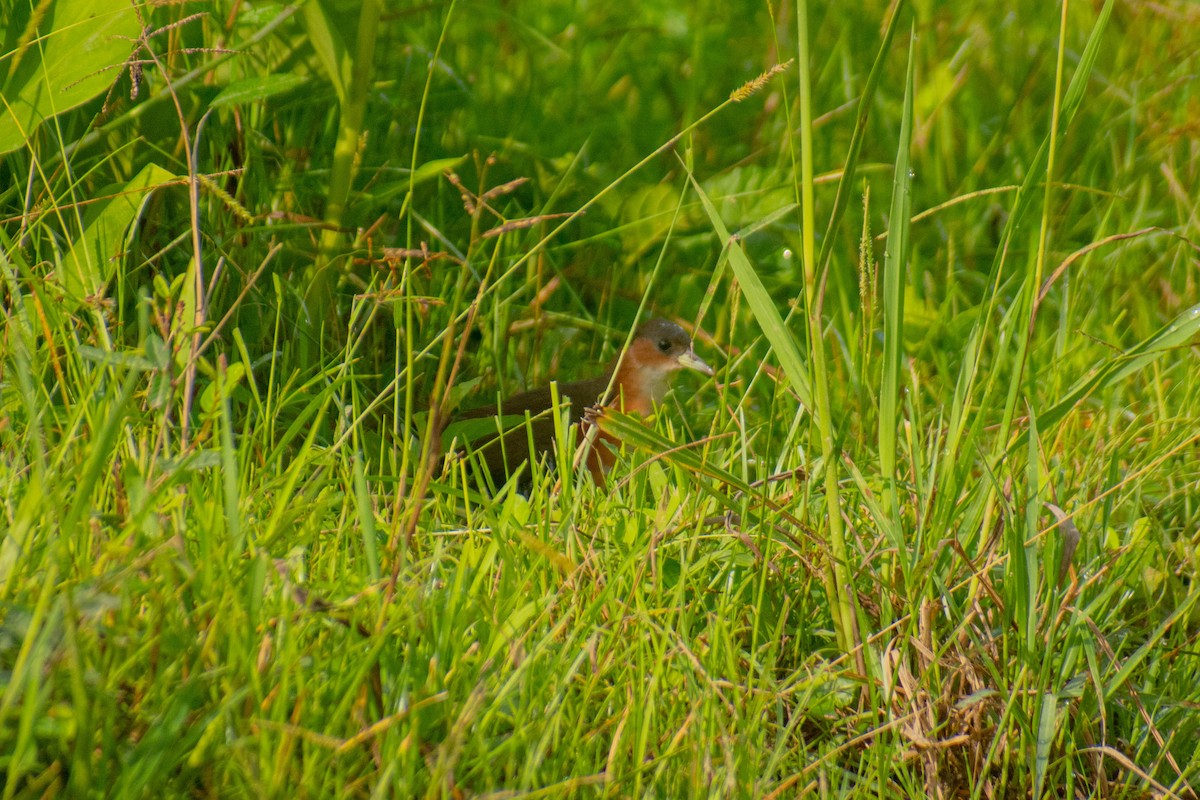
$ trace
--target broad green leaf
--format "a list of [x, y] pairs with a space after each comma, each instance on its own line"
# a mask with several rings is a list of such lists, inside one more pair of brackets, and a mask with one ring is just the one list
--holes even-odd
[[27, 45], [10, 56], [18, 60], [16, 69], [5, 82], [0, 93], [0, 154], [14, 150], [24, 145], [42, 123], [93, 98], [110, 87], [119, 77], [121, 67], [131, 56], [141, 27], [134, 6], [125, 0], [55, 0]]
[[665, 237], [671, 228], [677, 201], [677, 192], [672, 186], [660, 183], [646, 186], [630, 193], [620, 212], [621, 225], [620, 234], [626, 251], [635, 254], [644, 252], [653, 247]]
[[495, 633], [495, 637], [490, 643], [487, 657], [490, 661], [497, 659], [508, 645], [525, 631], [535, 617], [550, 600], [546, 598], [535, 598], [516, 609], [506, 618]]
[[83, 231], [62, 260], [62, 284], [70, 295], [79, 300], [97, 293], [101, 287], [114, 276], [125, 246], [129, 229], [151, 192], [157, 187], [179, 181], [177, 177], [154, 164], [149, 164], [124, 187], [114, 187], [108, 200], [91, 206]]
[[459, 156], [434, 159], [419, 165], [411, 175], [404, 171], [398, 172], [394, 180], [384, 179], [374, 183], [371, 189], [365, 193], [374, 203], [384, 204], [393, 198], [406, 196], [412, 187], [418, 186], [454, 170], [466, 160], [467, 154]]
[[466, 160], [467, 153], [460, 156], [435, 159], [424, 163], [417, 168], [412, 177], [412, 185], [416, 186], [441, 175], [445, 172], [456, 168]]
[[319, 0], [314, 0], [303, 5], [302, 17], [309, 40], [317, 55], [338, 96], [340, 105], [345, 105], [351, 65], [344, 38], [327, 11]]

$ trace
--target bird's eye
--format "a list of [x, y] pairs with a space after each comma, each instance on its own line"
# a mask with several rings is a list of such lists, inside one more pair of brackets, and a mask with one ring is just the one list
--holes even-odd
[[665, 339], [658, 341], [658, 348], [661, 352], [666, 353], [670, 351], [671, 345], [669, 341]]

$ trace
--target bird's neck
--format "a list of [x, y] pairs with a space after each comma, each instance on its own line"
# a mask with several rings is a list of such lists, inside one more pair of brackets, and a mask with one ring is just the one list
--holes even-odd
[[635, 413], [646, 415], [653, 413], [654, 408], [665, 396], [669, 387], [667, 373], [661, 370], [640, 365], [626, 358], [618, 367], [612, 400], [608, 405], [628, 413]]

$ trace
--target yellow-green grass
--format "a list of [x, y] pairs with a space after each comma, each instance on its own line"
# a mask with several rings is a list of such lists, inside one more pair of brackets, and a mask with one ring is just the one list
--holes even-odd
[[[1200, 12], [1185, 2], [1154, 3], [646, 4], [451, 3], [399, 8], [344, 2], [147, 6], [62, 0], [5, 8], [0, 70], [10, 151], [0, 157], [0, 784], [3, 796], [220, 797], [1194, 797], [1200, 780], [1200, 615], [1196, 582], [1200, 536], [1200, 97]], [[532, 466], [532, 490], [482, 492], [468, 460], [440, 458], [445, 412], [557, 377], [578, 378], [614, 356], [640, 315], [698, 324], [697, 348], [717, 377], [684, 376], [655, 419], [605, 418], [629, 443], [604, 490], [579, 471]], [[575, 442], [565, 430], [557, 461], [571, 462]]]

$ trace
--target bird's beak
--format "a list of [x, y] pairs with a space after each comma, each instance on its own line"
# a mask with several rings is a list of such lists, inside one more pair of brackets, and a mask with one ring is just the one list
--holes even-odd
[[683, 367], [697, 371], [707, 376], [713, 376], [714, 372], [711, 367], [691, 350], [688, 351], [678, 356], [677, 362]]

